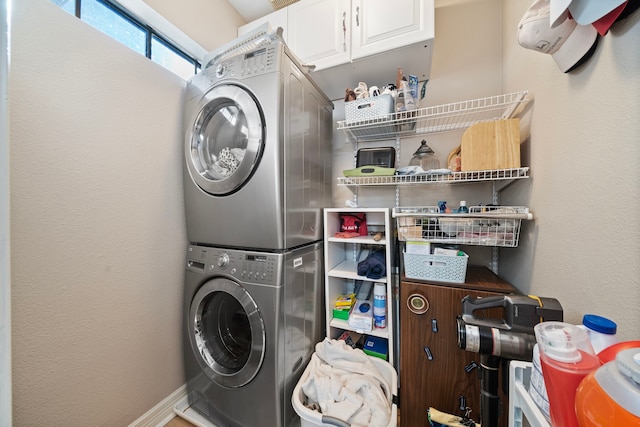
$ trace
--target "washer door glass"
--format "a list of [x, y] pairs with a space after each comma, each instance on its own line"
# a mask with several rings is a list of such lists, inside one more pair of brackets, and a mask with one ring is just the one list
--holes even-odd
[[222, 386], [233, 388], [241, 387], [250, 382], [257, 374], [263, 362], [265, 351], [265, 332], [264, 323], [256, 304], [250, 294], [236, 283], [224, 278], [215, 278], [206, 283], [196, 294], [190, 307], [189, 334], [192, 348], [203, 370], [209, 378]]
[[260, 108], [249, 92], [238, 86], [226, 84], [215, 87], [206, 93], [198, 105], [196, 114], [186, 136], [186, 161], [192, 178], [203, 190], [213, 195], [223, 196], [237, 191], [249, 180], [259, 163], [263, 150], [264, 125]]

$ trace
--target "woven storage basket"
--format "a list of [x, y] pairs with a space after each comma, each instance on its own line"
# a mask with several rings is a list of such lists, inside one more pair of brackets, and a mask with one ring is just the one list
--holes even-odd
[[387, 94], [377, 96], [359, 99], [345, 103], [345, 116], [346, 122], [356, 122], [374, 119], [381, 119], [388, 118], [394, 111], [394, 101], [392, 95]]
[[432, 255], [403, 253], [404, 262], [405, 276], [409, 278], [432, 281], [448, 282], [453, 283], [465, 283], [468, 259], [468, 255], [460, 256]]

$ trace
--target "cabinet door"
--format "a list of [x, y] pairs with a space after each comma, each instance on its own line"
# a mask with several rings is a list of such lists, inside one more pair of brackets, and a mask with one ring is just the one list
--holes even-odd
[[352, 60], [391, 50], [400, 47], [434, 38], [434, 0], [396, 0], [392, 2], [385, 0], [352, 0], [352, 35], [351, 56]]
[[293, 4], [287, 8], [288, 12], [288, 45], [294, 53], [304, 64], [315, 65], [318, 70], [350, 62], [350, 1], [340, 0], [304, 0]]
[[279, 27], [283, 28], [283, 38], [286, 44], [288, 41], [288, 36], [287, 9], [281, 9], [257, 19], [238, 28], [238, 36], [241, 36], [250, 32], [265, 23], [269, 23], [270, 27], [274, 32]]
[[[459, 408], [461, 395], [465, 399], [467, 407], [472, 408], [471, 417], [476, 421], [480, 421], [480, 385], [477, 367], [467, 372], [464, 368], [474, 362], [480, 365], [480, 354], [465, 351], [457, 347], [457, 329], [456, 316], [461, 313], [461, 299], [466, 295], [485, 297], [496, 293], [463, 289], [445, 286], [421, 284], [403, 281], [400, 285], [400, 384], [402, 424], [410, 426], [419, 426], [428, 425], [427, 414], [428, 407], [456, 415], [464, 414]], [[428, 302], [428, 309], [422, 315], [410, 311], [408, 302], [412, 296], [422, 298]], [[503, 314], [501, 310], [487, 310], [486, 316], [500, 318]], [[506, 412], [507, 402], [503, 400], [503, 418], [507, 417]]]

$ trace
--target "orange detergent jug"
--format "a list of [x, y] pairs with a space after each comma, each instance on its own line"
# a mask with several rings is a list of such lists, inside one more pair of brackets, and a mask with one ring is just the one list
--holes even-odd
[[640, 347], [623, 350], [617, 353], [615, 360], [607, 363], [585, 377], [577, 389], [575, 407], [578, 422], [580, 427], [612, 426], [629, 427], [640, 427]]
[[577, 389], [586, 376], [600, 367], [600, 362], [593, 350], [586, 331], [576, 326], [562, 322], [549, 321], [539, 323], [534, 327], [537, 343], [539, 347], [542, 372], [548, 396], [550, 420], [553, 427], [579, 427], [575, 409], [575, 400]]

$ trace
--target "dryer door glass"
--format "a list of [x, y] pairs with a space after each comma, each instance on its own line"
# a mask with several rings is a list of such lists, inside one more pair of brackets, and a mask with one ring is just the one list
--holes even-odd
[[225, 387], [240, 387], [250, 382], [258, 372], [263, 361], [265, 350], [265, 330], [263, 320], [251, 295], [243, 288], [234, 282], [223, 278], [215, 278], [208, 282], [196, 293], [190, 309], [189, 332], [192, 347], [202, 368], [213, 381]]
[[250, 178], [258, 165], [263, 151], [264, 129], [262, 115], [259, 107], [249, 92], [238, 86], [228, 84], [215, 87], [205, 94], [199, 105], [191, 126], [186, 136], [186, 161], [192, 178], [203, 190], [211, 194], [220, 196], [230, 194], [240, 189]]

